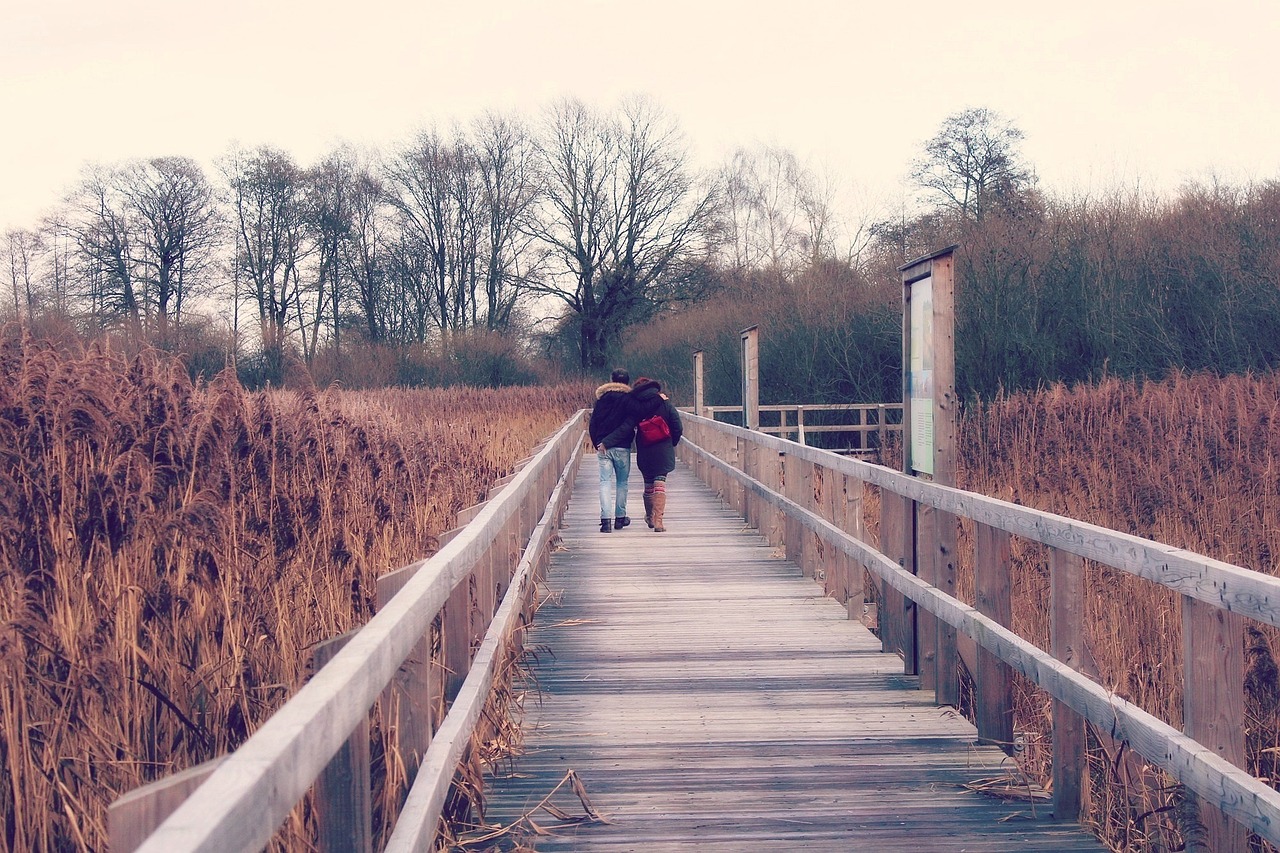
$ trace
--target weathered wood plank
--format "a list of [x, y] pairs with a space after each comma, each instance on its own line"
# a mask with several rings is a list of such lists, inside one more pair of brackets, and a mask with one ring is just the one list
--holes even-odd
[[[1244, 662], [1244, 625], [1241, 617], [1184, 596], [1182, 602], [1184, 657], [1184, 694], [1183, 727], [1186, 734], [1214, 750], [1221, 757], [1238, 766], [1244, 766], [1247, 759], [1245, 735]], [[1205, 830], [1203, 839], [1193, 837], [1190, 847], [1219, 853], [1243, 853], [1249, 849], [1247, 833], [1212, 804], [1201, 799], [1197, 803], [1199, 820]]]
[[[367, 713], [318, 778], [315, 787], [315, 804], [318, 829], [318, 850], [334, 853], [362, 853], [372, 850], [372, 806], [370, 732]], [[354, 630], [316, 645], [312, 653], [313, 668], [318, 672], [356, 635]]]
[[[746, 434], [762, 453], [787, 452], [853, 475], [883, 489], [1031, 540], [1134, 574], [1205, 602], [1280, 628], [1280, 578], [1250, 570], [1175, 547], [1035, 509], [909, 477], [885, 467], [807, 447], [759, 433]], [[729, 424], [690, 417], [690, 437], [695, 444], [697, 429], [735, 435], [746, 432]]]
[[[1085, 731], [1084, 719], [1063, 700], [1055, 698], [1052, 705], [1053, 735], [1053, 800], [1055, 817], [1061, 820], [1078, 821], [1087, 813], [1088, 791]], [[1050, 553], [1050, 612], [1051, 650], [1054, 657], [1073, 669], [1080, 670], [1084, 652], [1084, 582], [1083, 561], [1079, 556], [1054, 549]]]
[[[975, 679], [975, 718], [980, 740], [998, 745], [1008, 754], [1013, 754], [1014, 740], [1013, 689], [1012, 669], [989, 650], [979, 647], [977, 651]], [[1006, 629], [1012, 625], [1011, 547], [1009, 534], [979, 523], [975, 532], [975, 598], [978, 611]]]
[[492, 689], [494, 677], [504, 657], [506, 645], [519, 624], [529, 595], [533, 594], [533, 575], [538, 557], [549, 545], [556, 530], [560, 507], [568, 498], [576, 468], [571, 467], [553, 491], [540, 520], [531, 532], [529, 543], [516, 569], [514, 577], [474, 657], [470, 671], [436, 736], [411, 787], [394, 829], [384, 849], [388, 853], [434, 850], [436, 830], [451, 782], [459, 762], [470, 743], [471, 735]]
[[[556, 834], [536, 839], [538, 850], [712, 849], [727, 850], [861, 849], [1102, 850], [1097, 841], [1083, 831], [1061, 827], [1037, 813], [963, 790], [963, 783], [1002, 774], [1003, 752], [974, 745], [975, 731], [953, 713], [938, 707], [876, 639], [772, 547], [680, 468], [669, 479], [669, 532], [656, 537], [643, 530], [603, 536], [594, 531], [589, 475], [582, 476], [566, 522], [565, 549], [556, 553], [548, 577], [549, 602], [540, 610], [531, 641], [541, 648], [531, 684], [538, 698], [526, 701], [526, 752], [489, 793], [487, 821], [507, 823], [535, 804], [573, 768], [609, 824], [558, 827], [546, 814], [534, 818]], [[576, 801], [567, 795], [556, 804], [576, 812]], [[1005, 820], [1018, 812], [1027, 820]]]
[[123, 795], [108, 807], [108, 825], [110, 848], [115, 853], [133, 853], [152, 832], [205, 781], [227, 757], [221, 756], [131, 791]]
[[[1117, 696], [964, 603], [943, 594], [875, 550], [771, 490], [738, 474], [747, 488], [766, 505], [802, 518], [804, 524], [848, 553], [866, 561], [867, 566], [885, 582], [970, 637], [997, 656], [1114, 739], [1127, 742], [1136, 751], [1177, 778], [1191, 790], [1272, 843], [1280, 843], [1280, 793], [1196, 741]], [[727, 467], [714, 458], [708, 458], [709, 464]]]
[[139, 847], [147, 853], [167, 853], [172, 850], [223, 851], [260, 849], [347, 738], [427, 630], [452, 590], [467, 574], [537, 480], [543, 468], [555, 463], [559, 444], [581, 441], [581, 417], [574, 415], [498, 497], [488, 503], [475, 520], [426, 563], [382, 610], [313, 678], [232, 755]]

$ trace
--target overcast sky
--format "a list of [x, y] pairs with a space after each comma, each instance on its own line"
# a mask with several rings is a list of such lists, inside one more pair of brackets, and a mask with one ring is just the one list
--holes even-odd
[[1008, 0], [869, 2], [861, 0], [630, 0], [365, 0], [335, 4], [286, 0], [6, 0], [0, 16], [0, 228], [29, 227], [74, 183], [84, 163], [167, 155], [192, 156], [207, 166], [232, 145], [278, 145], [308, 166], [341, 140], [388, 150], [421, 127], [468, 119], [488, 109], [536, 114], [554, 99], [570, 95], [608, 109], [626, 94], [647, 93], [677, 118], [700, 165], [714, 165], [736, 146], [775, 143], [837, 174], [853, 197], [885, 204], [901, 198], [908, 164], [947, 115], [975, 105], [995, 109], [1025, 131], [1024, 153], [1050, 192], [1140, 185], [1164, 191], [1213, 173], [1232, 181], [1280, 179], [1280, 74], [1276, 68], [1280, 5], [1278, 1], [1086, 0], [1064, 5]]

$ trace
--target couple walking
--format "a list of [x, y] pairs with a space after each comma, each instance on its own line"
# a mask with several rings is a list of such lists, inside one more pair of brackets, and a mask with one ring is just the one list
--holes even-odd
[[641, 377], [631, 386], [628, 371], [617, 369], [612, 372], [611, 381], [596, 388], [596, 402], [590, 418], [589, 431], [592, 443], [596, 450], [600, 473], [601, 533], [607, 533], [614, 529], [621, 530], [630, 524], [626, 507], [632, 443], [636, 445], [636, 461], [644, 480], [645, 523], [656, 532], [665, 532], [664, 517], [666, 505], [665, 477], [675, 468], [674, 446], [679, 442], [682, 431], [679, 415], [656, 380]]

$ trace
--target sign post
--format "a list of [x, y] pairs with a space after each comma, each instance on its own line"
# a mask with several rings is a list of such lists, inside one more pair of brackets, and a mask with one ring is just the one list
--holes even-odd
[[704, 413], [705, 402], [704, 393], [704, 375], [703, 371], [704, 363], [704, 355], [702, 350], [698, 350], [693, 353], [694, 365], [693, 364], [694, 373], [694, 387], [695, 391], [694, 414], [701, 417]]
[[759, 366], [758, 343], [758, 326], [753, 325], [741, 331], [742, 349], [742, 377], [743, 425], [747, 430], [759, 430]]
[[[904, 415], [903, 472], [946, 486], [955, 486], [955, 427], [956, 409], [954, 342], [954, 257], [955, 245], [901, 266], [903, 289], [903, 395]], [[904, 508], [904, 566], [947, 594], [955, 596], [957, 523], [952, 515], [912, 502]], [[915, 614], [914, 604], [904, 603], [904, 611], [917, 618], [915, 648], [922, 687], [935, 689], [939, 704], [959, 704], [959, 662], [956, 630], [926, 613]]]

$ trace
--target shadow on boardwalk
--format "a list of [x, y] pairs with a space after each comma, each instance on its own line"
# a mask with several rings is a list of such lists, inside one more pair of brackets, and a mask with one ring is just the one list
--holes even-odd
[[[597, 471], [590, 457], [582, 465], [566, 520], [563, 551], [554, 556], [545, 592], [554, 597], [539, 613], [531, 644], [541, 649], [525, 711], [526, 750], [509, 777], [493, 780], [486, 822], [508, 824], [533, 807], [572, 769], [584, 784], [592, 806], [610, 822], [561, 827], [544, 812], [533, 818], [556, 833], [531, 840], [537, 850], [785, 850], [1048, 851], [1103, 850], [1099, 841], [1073, 823], [1054, 823], [1046, 804], [1008, 803], [972, 792], [964, 784], [1007, 774], [1013, 767], [997, 748], [976, 746], [974, 729], [950, 709], [937, 706], [874, 637], [727, 508], [682, 466], [671, 476], [667, 533], [656, 535], [644, 526], [637, 473], [629, 497], [635, 524], [620, 533], [598, 534]], [[554, 799], [565, 811], [582, 811], [567, 789]]]

